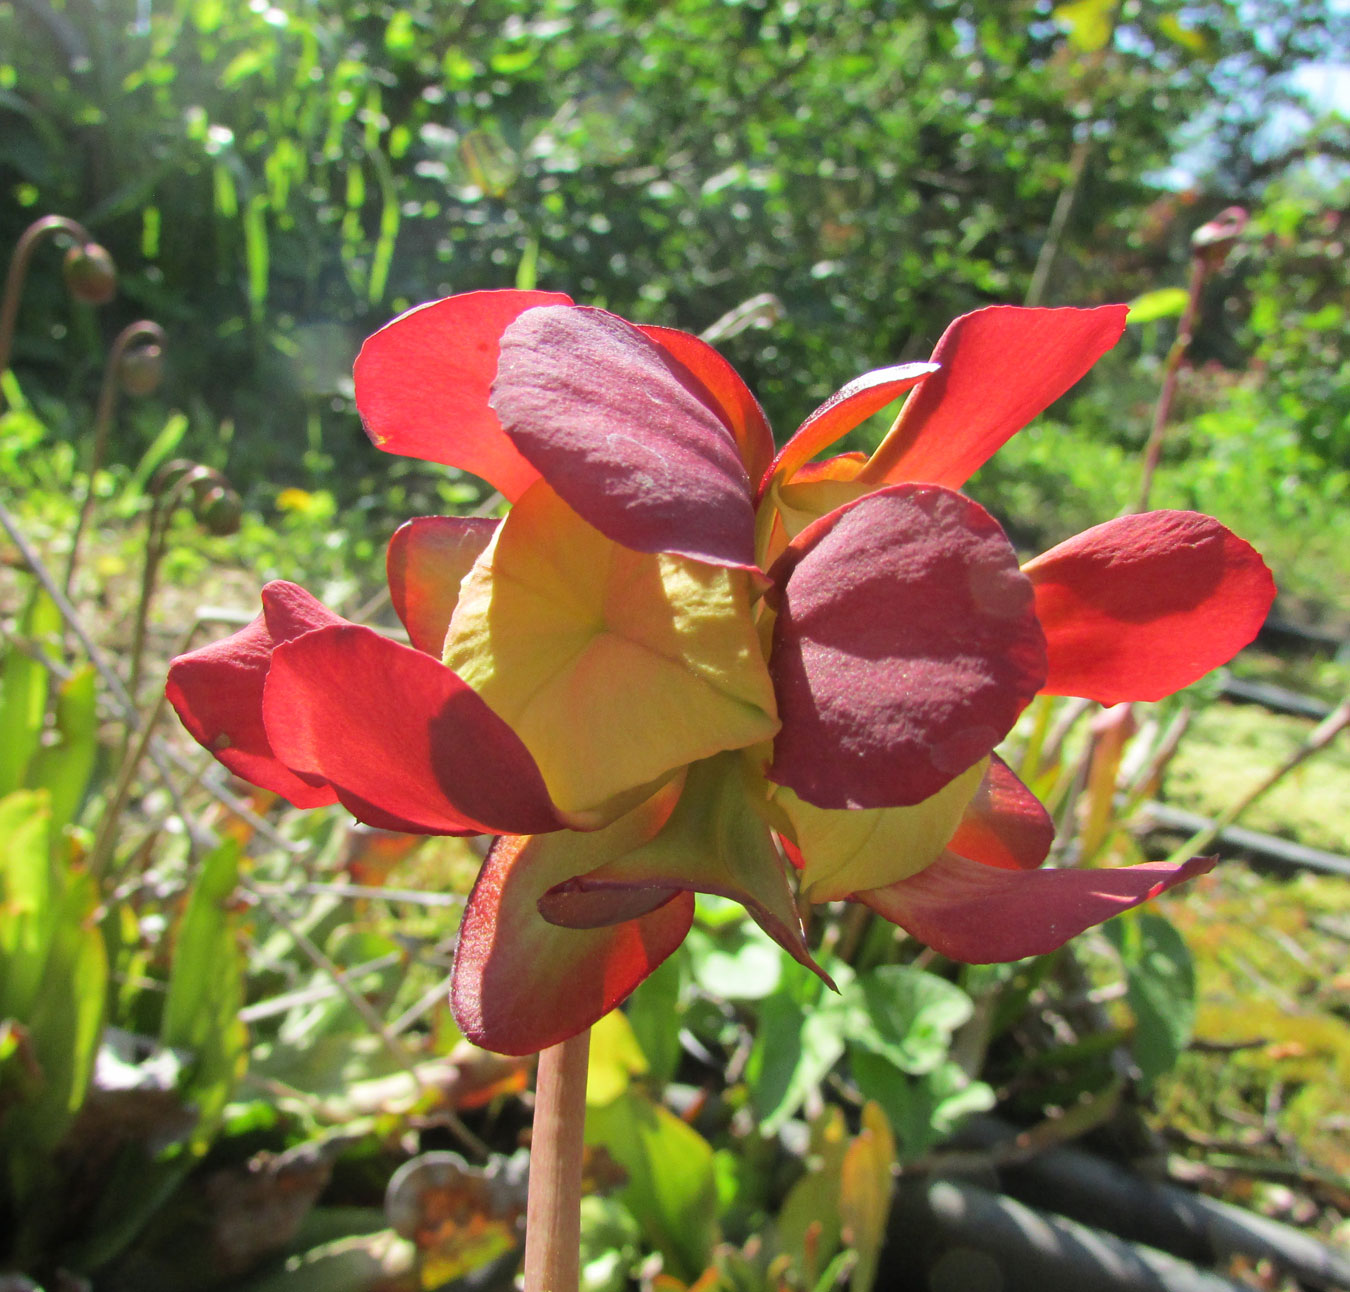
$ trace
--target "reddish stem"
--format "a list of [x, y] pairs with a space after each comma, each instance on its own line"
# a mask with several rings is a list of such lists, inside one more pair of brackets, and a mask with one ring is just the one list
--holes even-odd
[[530, 1164], [524, 1280], [524, 1292], [577, 1292], [579, 1284], [580, 1199], [590, 1029], [542, 1052], [539, 1057]]

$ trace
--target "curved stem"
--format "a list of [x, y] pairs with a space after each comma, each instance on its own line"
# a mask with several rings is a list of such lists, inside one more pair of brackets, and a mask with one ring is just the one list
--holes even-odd
[[7, 370], [15, 332], [19, 304], [28, 266], [37, 245], [49, 234], [65, 233], [82, 243], [91, 241], [89, 234], [79, 223], [65, 217], [52, 215], [43, 217], [31, 224], [20, 237], [10, 263], [2, 296], [0, 296], [0, 374]]
[[1135, 511], [1139, 513], [1148, 509], [1154, 475], [1160, 460], [1163, 441], [1177, 387], [1181, 367], [1192, 341], [1202, 291], [1208, 272], [1208, 263], [1204, 255], [1196, 254], [1193, 258], [1186, 306], [1178, 329], [1178, 333], [1165, 361], [1164, 377], [1149, 437], [1145, 447], [1141, 488]]
[[106, 362], [96, 411], [94, 435], [84, 492], [68, 556], [63, 586], [69, 595], [78, 559], [80, 544], [92, 511], [96, 475], [102, 464], [115, 409], [119, 370], [123, 357], [134, 341], [146, 339], [162, 347], [166, 340], [165, 332], [158, 324], [148, 320], [140, 320], [129, 325], [120, 332], [111, 345]]
[[530, 1164], [524, 1275], [524, 1292], [577, 1292], [579, 1280], [580, 1201], [585, 1109], [590, 1029], [542, 1052], [539, 1057]]

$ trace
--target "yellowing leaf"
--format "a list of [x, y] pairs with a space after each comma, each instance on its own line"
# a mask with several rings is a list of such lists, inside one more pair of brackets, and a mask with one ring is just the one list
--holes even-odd
[[851, 1281], [852, 1292], [868, 1292], [875, 1277], [877, 1261], [890, 1211], [892, 1174], [896, 1158], [895, 1143], [884, 1112], [876, 1102], [870, 1100], [864, 1107], [860, 1134], [847, 1149], [842, 1162], [839, 1207], [843, 1238], [855, 1251], [857, 1259]]
[[951, 838], [984, 775], [988, 762], [987, 757], [971, 767], [933, 796], [913, 806], [862, 810], [821, 809], [805, 802], [785, 787], [778, 789], [772, 803], [784, 813], [806, 863], [801, 879], [803, 892], [811, 902], [838, 900], [856, 892], [882, 887], [921, 872], [937, 858]]
[[647, 1062], [631, 1025], [624, 1014], [616, 1010], [605, 1015], [592, 1027], [589, 1054], [586, 1100], [588, 1105], [601, 1106], [610, 1103], [626, 1091], [631, 1077], [644, 1074], [647, 1070]]
[[1069, 42], [1073, 48], [1085, 53], [1095, 52], [1103, 48], [1111, 39], [1116, 0], [1074, 0], [1074, 2], [1057, 6], [1051, 14], [1066, 30]]
[[675, 769], [724, 750], [742, 748], [771, 737], [779, 728], [772, 686], [750, 614], [750, 588], [746, 574], [674, 556], [633, 552], [607, 539], [578, 516], [541, 482], [517, 502], [464, 584], [446, 639], [444, 660], [516, 731], [538, 764], [553, 800], [565, 813], [595, 811], [617, 796], [655, 782]]

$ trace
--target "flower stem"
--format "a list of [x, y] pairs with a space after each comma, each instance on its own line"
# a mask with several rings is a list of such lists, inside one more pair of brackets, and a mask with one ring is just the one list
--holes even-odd
[[539, 1057], [530, 1164], [524, 1275], [524, 1292], [577, 1292], [579, 1280], [580, 1201], [584, 1122], [590, 1034], [589, 1029], [542, 1052]]

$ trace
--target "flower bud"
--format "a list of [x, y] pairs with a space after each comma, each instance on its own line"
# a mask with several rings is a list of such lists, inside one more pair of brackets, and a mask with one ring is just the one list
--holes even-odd
[[76, 299], [91, 305], [102, 305], [111, 300], [116, 292], [116, 270], [110, 254], [98, 243], [89, 242], [73, 246], [66, 253], [63, 269], [68, 289]]
[[196, 516], [209, 533], [218, 536], [227, 536], [238, 532], [242, 519], [242, 502], [238, 494], [227, 486], [213, 485], [200, 496], [195, 507]]
[[1238, 205], [1223, 210], [1219, 215], [1196, 230], [1192, 235], [1191, 241], [1193, 255], [1204, 262], [1208, 270], [1212, 272], [1221, 268], [1230, 252], [1245, 229], [1249, 218], [1247, 211]]
[[123, 390], [131, 396], [143, 396], [152, 393], [160, 385], [163, 369], [163, 351], [158, 344], [151, 343], [128, 350], [120, 357], [118, 375]]

